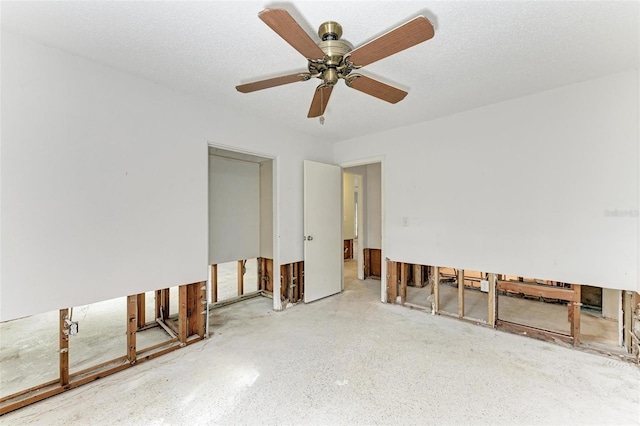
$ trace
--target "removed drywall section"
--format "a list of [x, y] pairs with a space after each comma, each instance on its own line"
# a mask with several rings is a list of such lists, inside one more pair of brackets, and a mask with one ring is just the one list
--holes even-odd
[[639, 289], [637, 232], [638, 190], [638, 72], [632, 70], [480, 108], [440, 119], [336, 144], [334, 150], [337, 163], [358, 161], [364, 157], [385, 155], [385, 257], [420, 264], [441, 264], [463, 269], [502, 271], [510, 274], [625, 289]]
[[207, 100], [182, 94], [153, 83], [3, 31], [1, 72], [2, 134], [1, 183], [2, 227], [0, 294], [0, 321], [70, 306], [77, 306], [151, 290], [206, 280], [208, 259], [207, 200], [207, 142], [275, 159], [279, 215], [274, 222], [281, 252], [273, 254], [282, 264], [303, 260], [302, 160], [332, 161], [331, 145]]

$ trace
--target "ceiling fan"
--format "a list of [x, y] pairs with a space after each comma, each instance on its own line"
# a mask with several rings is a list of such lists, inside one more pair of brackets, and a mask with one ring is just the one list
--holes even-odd
[[419, 16], [367, 43], [354, 49], [345, 41], [341, 40], [342, 28], [337, 22], [329, 21], [320, 25], [318, 32], [321, 41], [316, 43], [301, 27], [285, 9], [265, 9], [257, 16], [308, 60], [308, 72], [302, 72], [235, 86], [239, 92], [246, 93], [300, 81], [305, 81], [318, 77], [322, 82], [316, 89], [308, 114], [309, 118], [319, 117], [323, 115], [334, 86], [339, 79], [343, 79], [347, 86], [385, 101], [395, 104], [406, 96], [407, 92], [353, 71], [430, 39], [434, 36], [433, 25], [423, 16]]

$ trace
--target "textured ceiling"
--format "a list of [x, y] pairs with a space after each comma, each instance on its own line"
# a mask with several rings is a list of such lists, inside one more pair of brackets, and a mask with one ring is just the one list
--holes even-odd
[[[329, 141], [338, 141], [430, 119], [636, 67], [639, 63], [639, 35], [640, 7], [638, 2], [595, 1], [591, 2], [531, 2], [399, 1], [387, 2], [303, 1], [284, 3], [246, 1], [218, 2], [4, 2], [0, 4], [4, 29], [172, 88], [206, 98]], [[328, 20], [338, 21], [344, 28], [343, 38], [356, 47], [420, 14], [426, 16], [436, 28], [433, 39], [363, 68], [362, 73], [407, 90], [409, 94], [402, 102], [392, 105], [348, 88], [341, 81], [334, 91], [325, 115], [325, 124], [305, 117], [318, 79], [247, 94], [237, 93], [234, 85], [306, 69], [306, 60], [257, 18], [257, 13], [267, 7], [285, 7], [316, 40], [317, 25]]]

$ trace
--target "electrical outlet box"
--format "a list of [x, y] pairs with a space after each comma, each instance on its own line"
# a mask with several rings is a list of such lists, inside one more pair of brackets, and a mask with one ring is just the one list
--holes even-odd
[[78, 334], [79, 329], [77, 321], [73, 321], [65, 320], [65, 323], [67, 327], [67, 331], [66, 329], [68, 335], [74, 335]]
[[480, 281], [481, 287], [481, 291], [484, 292], [488, 292], [489, 290], [489, 281], [487, 280], [482, 280]]

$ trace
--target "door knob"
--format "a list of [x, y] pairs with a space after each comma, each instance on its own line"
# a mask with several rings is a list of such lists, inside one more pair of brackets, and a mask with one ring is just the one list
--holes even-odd
[[305, 240], [309, 241], [313, 240], [313, 237], [312, 236], [308, 236], [304, 238], [306, 239]]

